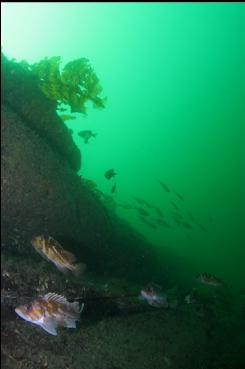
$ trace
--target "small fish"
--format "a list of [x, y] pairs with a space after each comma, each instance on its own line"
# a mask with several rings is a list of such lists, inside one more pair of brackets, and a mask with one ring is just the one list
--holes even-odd
[[155, 208], [155, 206], [144, 200], [143, 201], [144, 205], [149, 209], [151, 209]]
[[175, 218], [174, 219], [174, 223], [175, 221], [176, 225], [180, 226], [181, 225], [181, 221], [179, 219]]
[[163, 217], [164, 216], [162, 211], [160, 211], [162, 210], [157, 207], [154, 207], [155, 210], [158, 216]]
[[112, 196], [101, 192], [101, 198], [104, 204], [109, 208], [114, 210], [115, 211], [117, 207], [117, 204]]
[[192, 228], [192, 225], [185, 221], [182, 221], [181, 223], [185, 228], [190, 229]]
[[148, 303], [150, 305], [154, 307], [161, 308], [168, 308], [169, 306], [166, 295], [161, 293], [160, 290], [159, 286], [158, 286], [154, 284], [146, 286], [144, 289], [141, 290], [139, 298], [141, 299], [145, 299]]
[[133, 196], [133, 199], [140, 205], [146, 206], [149, 210], [150, 209], [154, 208], [154, 205], [151, 204], [145, 200], [135, 196]]
[[62, 108], [58, 107], [57, 110], [60, 112], [66, 112], [67, 110], [67, 108]]
[[157, 179], [158, 182], [161, 186], [166, 192], [170, 192], [170, 190], [161, 180]]
[[140, 207], [135, 207], [135, 208], [138, 212], [140, 215], [145, 216], [149, 216], [150, 215], [149, 212], [144, 209]]
[[191, 221], [194, 222], [195, 219], [192, 213], [188, 210], [186, 211]]
[[182, 195], [175, 191], [175, 193], [182, 202], [184, 202], [184, 199]]
[[144, 200], [138, 197], [134, 196], [132, 196], [135, 201], [140, 205], [144, 205]]
[[183, 219], [183, 217], [180, 213], [174, 212], [173, 213], [173, 218], [176, 219], [174, 218], [179, 219]]
[[116, 183], [114, 183], [111, 189], [111, 193], [114, 193], [116, 189]]
[[203, 232], [207, 233], [208, 232], [206, 228], [204, 226], [200, 224], [198, 224], [198, 225]]
[[115, 169], [110, 169], [108, 170], [104, 173], [105, 178], [109, 180], [112, 178], [116, 175], [118, 174], [113, 170]]
[[119, 207], [124, 208], [122, 209], [129, 210], [134, 209], [134, 206], [133, 206], [129, 204], [123, 204], [119, 203], [118, 206]]
[[40, 235], [35, 237], [30, 241], [35, 249], [42, 257], [55, 264], [55, 265], [60, 271], [65, 272], [68, 270], [72, 271], [76, 275], [82, 274], [86, 270], [86, 265], [81, 263], [79, 264], [75, 264], [76, 259], [73, 254], [63, 249], [61, 245], [53, 238], [49, 236]]
[[78, 135], [84, 139], [84, 143], [87, 144], [90, 138], [93, 137], [95, 138], [97, 135], [97, 133], [93, 133], [91, 130], [84, 130], [79, 132], [78, 131]]
[[170, 223], [168, 223], [164, 220], [160, 218], [157, 218], [156, 221], [157, 224], [167, 228], [171, 228], [172, 227], [168, 224]]
[[31, 323], [35, 324], [39, 326], [52, 335], [57, 335], [57, 328], [60, 327], [72, 328], [76, 328], [76, 321], [80, 321], [80, 314], [83, 309], [84, 305], [79, 306], [79, 302], [74, 302], [72, 303], [68, 302], [66, 298], [60, 295], [53, 293], [48, 293], [45, 295], [39, 297], [30, 304], [21, 305], [15, 308], [15, 312], [23, 319]]
[[196, 278], [198, 281], [204, 284], [215, 286], [224, 286], [224, 282], [220, 279], [213, 275], [209, 273], [203, 272], [205, 273], [200, 273]]
[[138, 215], [138, 218], [145, 224], [149, 227], [153, 229], [157, 229], [157, 226], [153, 223], [146, 219], [144, 216]]
[[172, 201], [170, 201], [170, 202], [175, 209], [175, 210], [179, 210], [179, 207]]

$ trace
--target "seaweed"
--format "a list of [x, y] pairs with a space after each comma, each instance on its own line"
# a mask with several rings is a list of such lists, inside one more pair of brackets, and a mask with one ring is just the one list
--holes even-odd
[[64, 122], [68, 120], [74, 120], [77, 118], [75, 116], [64, 114], [58, 116], [62, 119], [63, 123]]
[[[39, 82], [39, 86], [42, 91], [48, 98], [57, 102], [57, 104], [64, 104], [64, 106], [69, 106], [71, 113], [81, 113], [86, 115], [87, 110], [86, 103], [90, 100], [95, 108], [104, 108], [105, 104], [105, 99], [100, 96], [102, 89], [98, 78], [89, 62], [87, 58], [81, 58], [67, 63], [61, 71], [61, 56], [54, 56], [49, 58], [45, 58], [40, 61], [29, 66], [33, 74], [38, 77]], [[22, 62], [25, 67], [27, 67], [26, 63]]]

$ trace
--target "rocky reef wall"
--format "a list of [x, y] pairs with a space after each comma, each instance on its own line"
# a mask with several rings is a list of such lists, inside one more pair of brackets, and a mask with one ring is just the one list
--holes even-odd
[[1, 138], [1, 210], [2, 250], [10, 250], [23, 255], [35, 252], [30, 243], [31, 238], [39, 234], [47, 234], [53, 236], [67, 249], [76, 253], [79, 258], [88, 265], [89, 269], [101, 273], [109, 270], [118, 274], [142, 278], [142, 273], [156, 269], [155, 255], [151, 246], [127, 224], [118, 219], [115, 214], [104, 205], [96, 191], [84, 179], [77, 175], [76, 171], [80, 166], [80, 152], [75, 145], [67, 128], [55, 112], [56, 106], [46, 98], [38, 88], [35, 80], [30, 72], [17, 63], [3, 59], [2, 64]]
[[81, 153], [73, 141], [68, 129], [56, 113], [56, 102], [49, 99], [43, 94], [38, 86], [38, 81], [34, 75], [20, 64], [9, 60], [2, 54], [1, 61], [1, 101], [15, 111], [24, 122], [41, 136], [66, 160], [75, 171], [79, 171], [81, 164]]

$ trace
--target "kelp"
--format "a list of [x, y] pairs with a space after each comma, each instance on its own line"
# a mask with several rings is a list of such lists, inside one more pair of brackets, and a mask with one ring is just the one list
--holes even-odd
[[105, 104], [105, 99], [100, 96], [102, 89], [98, 78], [89, 62], [87, 58], [81, 58], [70, 62], [65, 65], [63, 69], [61, 69], [61, 57], [57, 56], [46, 58], [37, 63], [30, 65], [30, 69], [34, 75], [38, 77], [40, 89], [48, 98], [57, 102], [57, 105], [62, 105], [70, 107], [71, 114], [76, 112], [86, 114], [87, 110], [86, 103], [90, 100], [95, 108], [104, 108]]
[[[92, 102], [94, 108], [105, 108], [106, 97], [101, 97], [102, 89], [99, 79], [90, 64], [89, 60], [85, 58], [80, 58], [67, 63], [62, 69], [61, 66], [61, 56], [55, 56], [51, 57], [46, 57], [37, 63], [29, 64], [25, 59], [17, 63], [14, 58], [11, 61], [20, 65], [25, 70], [29, 71], [37, 78], [38, 84], [43, 93], [51, 100], [56, 102], [58, 110], [62, 104], [64, 110], [70, 108], [70, 113], [81, 113], [86, 115], [87, 111], [87, 102]], [[2, 52], [1, 54], [2, 63], [8, 60]]]
[[76, 116], [75, 116], [64, 114], [58, 116], [62, 119], [63, 123], [64, 122], [68, 120], [75, 120], [76, 118]]

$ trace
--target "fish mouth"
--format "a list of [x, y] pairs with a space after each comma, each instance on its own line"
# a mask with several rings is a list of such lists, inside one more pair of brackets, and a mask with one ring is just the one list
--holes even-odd
[[26, 320], [27, 318], [23, 311], [19, 308], [15, 308], [15, 311], [17, 315], [21, 317], [21, 318]]
[[29, 322], [33, 322], [33, 320], [27, 315], [29, 314], [27, 314], [20, 309], [22, 308], [15, 308], [15, 311], [18, 316], [24, 320]]

